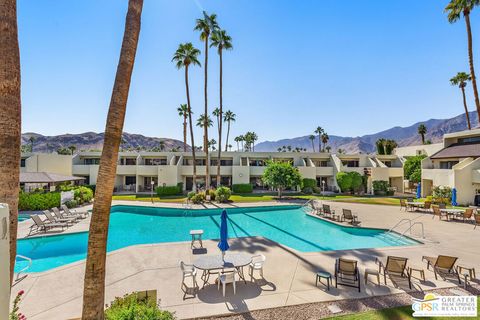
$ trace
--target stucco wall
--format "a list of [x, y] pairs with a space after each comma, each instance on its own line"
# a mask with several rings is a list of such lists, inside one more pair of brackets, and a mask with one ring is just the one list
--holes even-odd
[[26, 159], [26, 163], [25, 172], [42, 172], [55, 173], [65, 175], [72, 175], [72, 155], [43, 154], [36, 154]]

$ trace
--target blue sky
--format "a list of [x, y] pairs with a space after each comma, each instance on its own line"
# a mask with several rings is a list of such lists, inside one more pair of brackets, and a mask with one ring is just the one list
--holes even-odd
[[[453, 25], [449, 24], [442, 10], [448, 1], [426, 0], [307, 1], [265, 0], [215, 0], [145, 0], [141, 33], [128, 104], [124, 131], [159, 137], [182, 138], [182, 125], [175, 108], [186, 100], [183, 74], [174, 67], [171, 58], [179, 43], [190, 41], [203, 51], [198, 33], [193, 31], [195, 19], [201, 16], [201, 8], [218, 15], [219, 24], [233, 37], [234, 50], [224, 54], [224, 107], [237, 113], [237, 121], [232, 127], [232, 137], [249, 130], [257, 132], [261, 141], [306, 135], [319, 125], [332, 135], [354, 136], [377, 132], [397, 125], [404, 126], [431, 118], [447, 118], [463, 112], [459, 90], [450, 86], [448, 79], [458, 71], [468, 71], [465, 24], [462, 20]], [[18, 13], [22, 76], [23, 132], [32, 131], [47, 135], [92, 131], [103, 132], [123, 34], [127, 0], [35, 0], [19, 0]], [[190, 77], [193, 110], [197, 117], [203, 108], [203, 68], [192, 68]], [[209, 89], [210, 111], [218, 105], [218, 56], [211, 50], [209, 69]], [[475, 44], [479, 44], [480, 17], [478, 8], [471, 16]], [[473, 100], [469, 87], [468, 98], [470, 109], [474, 110]], [[196, 136], [202, 137], [199, 128]]]

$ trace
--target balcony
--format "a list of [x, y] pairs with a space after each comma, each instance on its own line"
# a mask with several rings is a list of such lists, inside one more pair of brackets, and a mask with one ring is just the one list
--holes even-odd
[[89, 175], [90, 173], [90, 167], [93, 166], [97, 166], [98, 168], [98, 165], [86, 165], [82, 164], [84, 165], [73, 165], [72, 168], [72, 174], [75, 175]]
[[158, 166], [148, 165], [138, 165], [137, 168], [137, 173], [138, 175], [147, 176], [154, 176], [158, 175]]
[[333, 176], [334, 172], [333, 167], [317, 167], [315, 168], [316, 174], [316, 176]]
[[136, 175], [136, 168], [138, 168], [134, 165], [118, 165], [117, 168], [117, 174], [120, 175]]

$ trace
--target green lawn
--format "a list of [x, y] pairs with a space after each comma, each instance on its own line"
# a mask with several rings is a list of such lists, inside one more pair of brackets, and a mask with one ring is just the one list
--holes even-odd
[[[329, 318], [327, 319], [344, 320], [406, 320], [415, 319], [436, 320], [459, 319], [475, 319], [471, 317], [428, 317], [416, 318], [412, 316], [413, 312], [410, 305], [407, 306], [384, 309], [375, 311], [371, 311], [342, 316], [338, 316]], [[477, 299], [477, 310], [480, 310], [480, 300]]]

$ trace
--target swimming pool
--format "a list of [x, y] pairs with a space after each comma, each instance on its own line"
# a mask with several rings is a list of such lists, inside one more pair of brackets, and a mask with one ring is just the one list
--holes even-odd
[[[229, 216], [229, 237], [261, 236], [302, 252], [386, 247], [419, 244], [415, 240], [394, 234], [388, 234], [385, 230], [377, 229], [344, 227], [307, 215], [300, 206], [275, 206], [273, 207], [260, 207], [227, 209]], [[219, 239], [220, 209], [190, 210], [132, 206], [113, 206], [111, 212], [107, 251], [111, 251], [138, 244], [190, 241], [189, 231], [193, 229], [204, 229], [203, 239]], [[31, 258], [33, 262], [29, 272], [41, 272], [86, 258], [88, 232], [18, 240], [18, 254]], [[26, 263], [18, 260], [16, 270], [21, 269]]]

